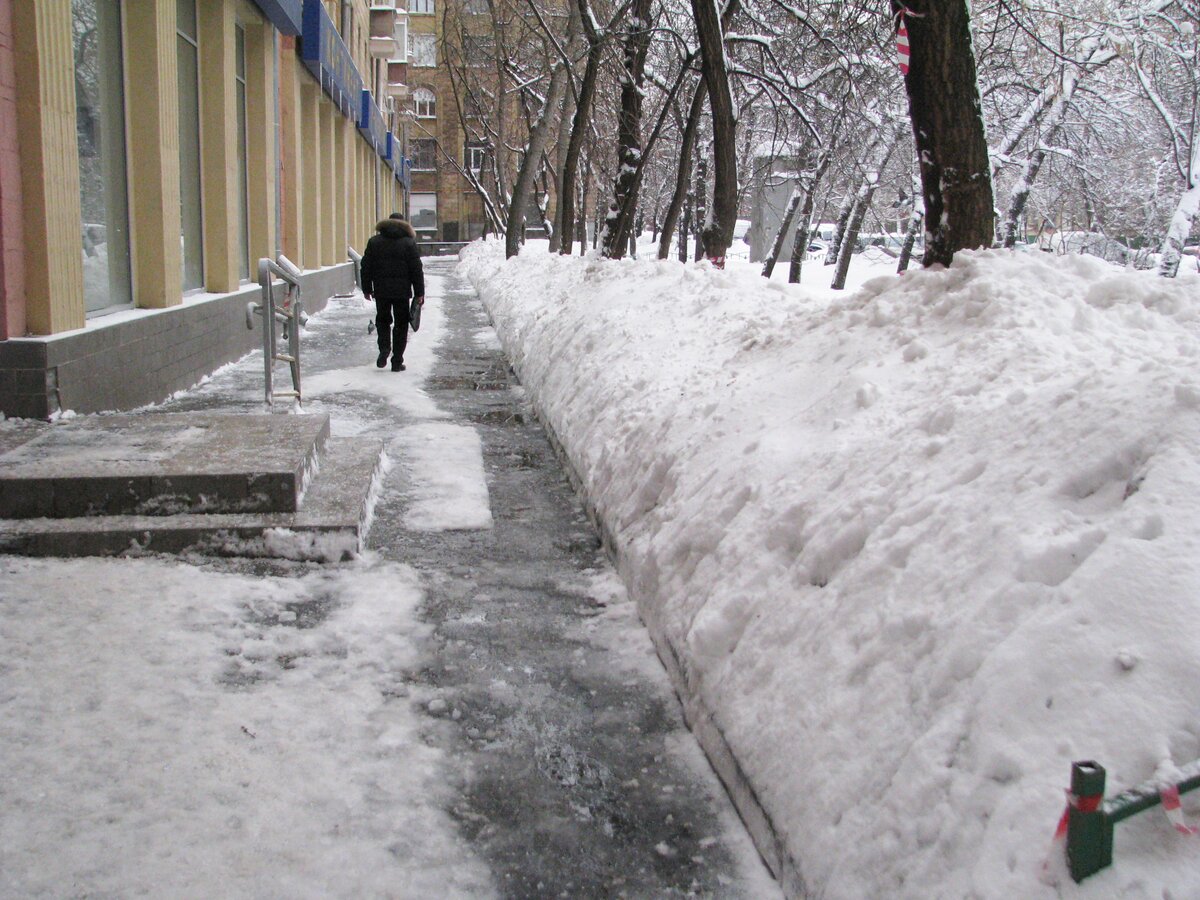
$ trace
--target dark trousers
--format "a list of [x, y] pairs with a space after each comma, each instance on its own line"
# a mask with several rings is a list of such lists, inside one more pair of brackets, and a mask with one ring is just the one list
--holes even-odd
[[409, 301], [405, 299], [387, 299], [376, 296], [374, 299], [377, 311], [376, 324], [379, 350], [381, 354], [387, 354], [390, 350], [394, 358], [402, 361], [407, 342], [409, 319]]

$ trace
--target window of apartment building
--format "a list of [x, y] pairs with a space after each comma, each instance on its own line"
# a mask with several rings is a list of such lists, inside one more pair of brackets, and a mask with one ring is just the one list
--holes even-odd
[[435, 11], [435, 0], [408, 0], [408, 12], [416, 14], [433, 14]]
[[436, 167], [436, 157], [437, 143], [435, 139], [429, 138], [419, 138], [411, 141], [412, 171], [433, 171]]
[[473, 118], [482, 118], [484, 114], [484, 109], [483, 102], [478, 92], [468, 87], [464, 96], [463, 103], [463, 110], [465, 116]]
[[121, 7], [119, 0], [72, 0], [78, 158], [80, 185], [84, 294], [88, 314], [132, 303], [132, 284], [130, 260], [128, 192], [126, 165], [124, 89]]
[[198, 52], [198, 34], [196, 0], [177, 0], [177, 46], [179, 114], [181, 230], [183, 289], [188, 290], [203, 287], [202, 213]]
[[464, 0], [463, 11], [468, 14], [475, 15], [485, 14], [489, 12], [489, 6], [487, 0]]
[[235, 28], [235, 83], [237, 126], [237, 149], [239, 192], [239, 275], [242, 280], [250, 279], [248, 156], [247, 107], [245, 29], [239, 25]]
[[463, 48], [464, 56], [470, 66], [481, 67], [495, 65], [495, 41], [493, 35], [474, 35], [468, 34], [463, 36]]
[[463, 159], [465, 168], [475, 173], [479, 173], [483, 167], [486, 155], [486, 147], [480, 143], [474, 142], [468, 142], [464, 147]]
[[409, 34], [409, 64], [415, 67], [436, 67], [436, 36], [432, 34]]
[[437, 193], [411, 193], [410, 198], [410, 221], [415, 230], [423, 232], [435, 232], [437, 228]]
[[398, 18], [394, 33], [397, 45], [395, 61], [402, 62], [408, 62], [408, 49], [409, 45], [408, 36], [408, 28], [407, 17], [402, 18]]
[[413, 106], [414, 114], [419, 118], [432, 118], [436, 117], [436, 95], [430, 90], [426, 88], [417, 88], [413, 93]]

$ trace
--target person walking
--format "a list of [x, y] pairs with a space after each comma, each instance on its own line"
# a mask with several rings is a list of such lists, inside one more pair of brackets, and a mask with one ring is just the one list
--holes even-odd
[[402, 371], [406, 368], [403, 360], [409, 324], [409, 298], [414, 297], [418, 306], [424, 303], [423, 269], [412, 226], [396, 212], [376, 225], [376, 233], [368, 242], [361, 260], [361, 287], [367, 300], [374, 300], [376, 307], [376, 325], [379, 351], [376, 366], [383, 369], [391, 354], [391, 371]]

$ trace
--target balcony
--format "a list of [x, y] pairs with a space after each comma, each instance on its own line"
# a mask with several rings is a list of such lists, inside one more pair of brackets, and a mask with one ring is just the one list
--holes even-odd
[[370, 25], [369, 48], [371, 56], [375, 58], [390, 59], [396, 57], [398, 50], [398, 46], [395, 35], [397, 23], [397, 12], [394, 5], [377, 4], [370, 7]]
[[387, 74], [387, 86], [386, 90], [387, 96], [400, 100], [406, 100], [411, 92], [407, 82], [407, 64], [403, 61], [392, 59], [388, 61]]

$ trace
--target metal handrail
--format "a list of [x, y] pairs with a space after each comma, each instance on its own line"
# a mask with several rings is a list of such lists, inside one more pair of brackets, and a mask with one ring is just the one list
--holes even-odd
[[[281, 254], [277, 262], [267, 258], [260, 258], [258, 265], [258, 278], [262, 291], [262, 303], [247, 303], [246, 322], [248, 329], [253, 329], [253, 315], [262, 315], [263, 322], [264, 388], [266, 405], [272, 406], [275, 398], [290, 397], [295, 399], [298, 405], [302, 403], [300, 368], [300, 327], [303, 320], [300, 279], [301, 270]], [[292, 378], [293, 389], [289, 391], [274, 391], [273, 367], [276, 361], [288, 362]], [[288, 285], [282, 303], [276, 304], [274, 289], [275, 276]], [[288, 343], [288, 353], [279, 353], [275, 325], [279, 321], [283, 326], [283, 339]]]
[[362, 261], [362, 256], [356, 252], [353, 247], [347, 246], [348, 257], [354, 266], [354, 277], [356, 286], [360, 291], [362, 287], [361, 269]]

